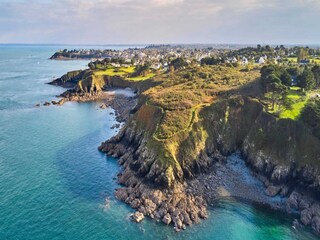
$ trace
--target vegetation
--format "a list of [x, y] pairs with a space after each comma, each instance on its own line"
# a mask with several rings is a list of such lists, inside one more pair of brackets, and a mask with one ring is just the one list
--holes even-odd
[[185, 59], [183, 58], [177, 58], [173, 60], [172, 60], [170, 64], [170, 66], [174, 68], [176, 70], [182, 69], [183, 68], [187, 66], [188, 65]]
[[320, 77], [320, 67], [316, 64], [311, 68], [307, 66], [302, 68], [298, 66], [274, 65], [266, 65], [261, 68], [261, 81], [264, 91], [265, 98], [269, 104], [267, 111], [275, 114], [281, 118], [289, 118], [294, 120], [298, 119], [307, 102], [312, 91], [319, 86], [318, 84]]
[[320, 137], [320, 100], [318, 99], [313, 99], [309, 101], [308, 102], [305, 107], [302, 111], [301, 113], [300, 120], [306, 124], [319, 139]]

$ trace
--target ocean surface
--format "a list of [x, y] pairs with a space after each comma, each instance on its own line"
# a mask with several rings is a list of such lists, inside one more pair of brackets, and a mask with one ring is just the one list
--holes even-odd
[[[58, 77], [68, 71], [86, 67], [87, 61], [53, 61], [48, 59], [56, 50], [66, 48], [78, 48], [82, 46], [68, 46], [0, 45], [0, 240], [14, 239], [21, 240], [44, 240], [48, 239], [52, 240], [143, 239], [189, 239], [244, 240], [259, 239], [263, 240], [282, 239], [318, 239], [305, 229], [296, 230], [292, 228], [293, 218], [252, 204], [239, 202], [232, 200], [222, 200], [210, 209], [208, 219], [177, 234], [172, 228], [148, 219], [139, 224], [129, 221], [129, 215], [134, 211], [126, 205], [116, 200], [113, 195], [114, 189], [119, 187], [115, 180], [119, 167], [116, 160], [97, 151], [98, 145], [115, 134], [117, 130], [110, 129], [115, 122], [112, 109], [101, 110], [98, 103], [68, 103], [62, 106], [34, 107], [35, 104], [54, 99], [64, 89], [45, 84], [55, 77]], [[125, 46], [112, 46], [108, 48], [124, 48]]]

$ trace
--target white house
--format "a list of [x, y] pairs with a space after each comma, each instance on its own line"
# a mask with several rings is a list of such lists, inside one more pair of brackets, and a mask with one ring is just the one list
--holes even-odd
[[258, 61], [259, 64], [265, 64], [265, 58], [264, 57], [260, 57]]
[[245, 57], [243, 57], [241, 61], [242, 65], [247, 65], [248, 63], [248, 59]]

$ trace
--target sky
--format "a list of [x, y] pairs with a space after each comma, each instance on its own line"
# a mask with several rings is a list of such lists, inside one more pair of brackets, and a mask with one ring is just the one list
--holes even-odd
[[0, 0], [0, 43], [89, 44], [141, 44], [190, 43], [228, 43], [253, 44], [320, 44], [320, 0]]

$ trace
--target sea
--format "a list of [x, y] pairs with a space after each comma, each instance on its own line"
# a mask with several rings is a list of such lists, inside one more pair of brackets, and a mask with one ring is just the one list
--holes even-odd
[[0, 45], [0, 240], [77, 240], [166, 239], [257, 240], [274, 240], [317, 239], [309, 229], [303, 228], [294, 229], [291, 224], [296, 216], [289, 216], [252, 203], [229, 199], [223, 199], [209, 208], [209, 218], [178, 233], [171, 227], [147, 218], [140, 224], [132, 222], [129, 217], [135, 210], [114, 198], [114, 190], [119, 187], [116, 180], [117, 173], [121, 170], [115, 159], [99, 152], [97, 148], [101, 142], [115, 135], [118, 130], [110, 128], [116, 123], [112, 108], [100, 109], [98, 102], [82, 103], [67, 103], [62, 106], [35, 107], [36, 104], [55, 99], [65, 89], [45, 84], [69, 71], [86, 68], [88, 61], [57, 61], [48, 59], [58, 49], [97, 48], [121, 49], [134, 46], [77, 46], [45, 45]]

